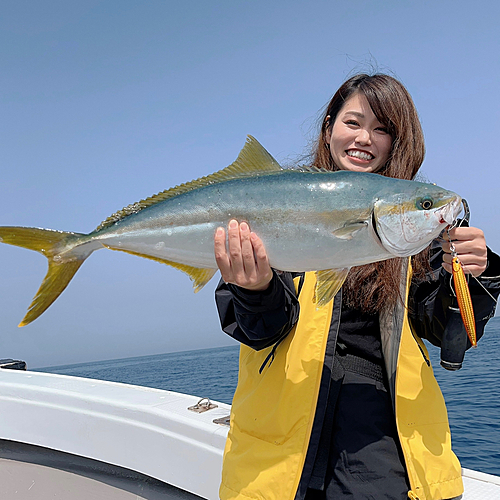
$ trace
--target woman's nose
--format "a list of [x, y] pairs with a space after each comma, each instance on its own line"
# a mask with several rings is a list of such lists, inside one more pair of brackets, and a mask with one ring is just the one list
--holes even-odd
[[361, 144], [371, 144], [371, 136], [368, 130], [364, 129], [360, 129], [355, 141]]

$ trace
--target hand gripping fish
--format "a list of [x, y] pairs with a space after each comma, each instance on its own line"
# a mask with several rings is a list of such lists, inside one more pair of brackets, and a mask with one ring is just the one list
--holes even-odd
[[121, 251], [170, 265], [188, 274], [194, 283], [195, 292], [201, 289], [217, 271], [212, 237], [219, 226], [226, 227], [230, 219], [246, 221], [265, 244], [271, 267], [285, 271], [317, 271], [316, 298], [319, 306], [328, 302], [341, 287], [350, 267], [397, 257], [410, 256], [423, 250], [445, 227], [453, 222], [460, 211], [460, 196], [434, 185], [389, 178], [379, 175], [346, 171], [332, 172], [311, 168], [283, 169], [255, 139], [250, 136], [235, 162], [219, 172], [167, 190], [149, 198], [130, 205], [110, 216], [89, 234], [74, 233], [23, 227], [0, 227], [0, 241], [40, 252], [48, 259], [49, 269], [20, 326], [27, 325], [43, 313], [66, 287], [86, 258], [97, 249], [105, 248]]

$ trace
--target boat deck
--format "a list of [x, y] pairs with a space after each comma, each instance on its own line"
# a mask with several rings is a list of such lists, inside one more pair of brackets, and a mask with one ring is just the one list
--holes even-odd
[[11, 441], [0, 440], [0, 481], [2, 498], [18, 498], [22, 500], [50, 500], [60, 498], [75, 500], [164, 500], [168, 499], [193, 500], [203, 498], [153, 478], [124, 468], [90, 459], [53, 450]]
[[[0, 484], [3, 497], [24, 500], [41, 500], [59, 498], [70, 500], [101, 500], [217, 499], [222, 465], [222, 456], [228, 429], [229, 405], [215, 402], [210, 409], [200, 412], [192, 410], [204, 395], [195, 396], [111, 382], [44, 373], [0, 369]], [[500, 500], [500, 477], [464, 469], [465, 500], [483, 499]], [[205, 401], [200, 405], [202, 410], [208, 408]]]

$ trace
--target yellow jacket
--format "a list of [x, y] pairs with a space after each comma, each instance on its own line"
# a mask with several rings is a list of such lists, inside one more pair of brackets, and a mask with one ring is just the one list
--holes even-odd
[[[334, 301], [318, 309], [313, 300], [316, 278], [314, 273], [306, 273], [304, 283], [299, 295], [301, 312], [298, 323], [276, 349], [274, 360], [258, 373], [272, 348], [256, 351], [244, 345], [241, 346], [239, 379], [232, 406], [230, 429], [225, 450], [220, 496], [222, 500], [237, 499], [293, 500], [297, 491], [308, 448], [315, 413]], [[408, 498], [424, 500], [451, 499], [463, 493], [460, 463], [451, 449], [450, 431], [444, 400], [429, 363], [426, 347], [410, 330], [405, 308], [401, 305], [380, 315], [382, 347], [395, 408], [397, 428], [411, 486]], [[403, 296], [407, 296], [408, 278], [401, 283]]]

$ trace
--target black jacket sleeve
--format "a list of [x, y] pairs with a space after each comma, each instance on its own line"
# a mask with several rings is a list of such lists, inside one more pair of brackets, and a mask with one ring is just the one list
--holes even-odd
[[[433, 271], [429, 273], [427, 281], [413, 282], [410, 289], [409, 302], [409, 319], [413, 332], [421, 338], [426, 339], [433, 344], [440, 347], [444, 330], [453, 312], [458, 306], [453, 286], [452, 275], [443, 269], [441, 265], [443, 252], [439, 246], [431, 250], [431, 267]], [[486, 323], [495, 313], [496, 300], [500, 293], [500, 257], [488, 248], [488, 266], [484, 273], [477, 280], [472, 278], [468, 279], [476, 324], [476, 334], [478, 340], [483, 334]]]
[[270, 346], [284, 338], [298, 320], [299, 312], [299, 304], [295, 292], [293, 277], [298, 274], [286, 273], [279, 273], [273, 270], [273, 276], [269, 288], [262, 292], [254, 292], [243, 289], [235, 285], [225, 283], [221, 280], [215, 292], [216, 303], [223, 331], [238, 341], [256, 350], [262, 349]]

